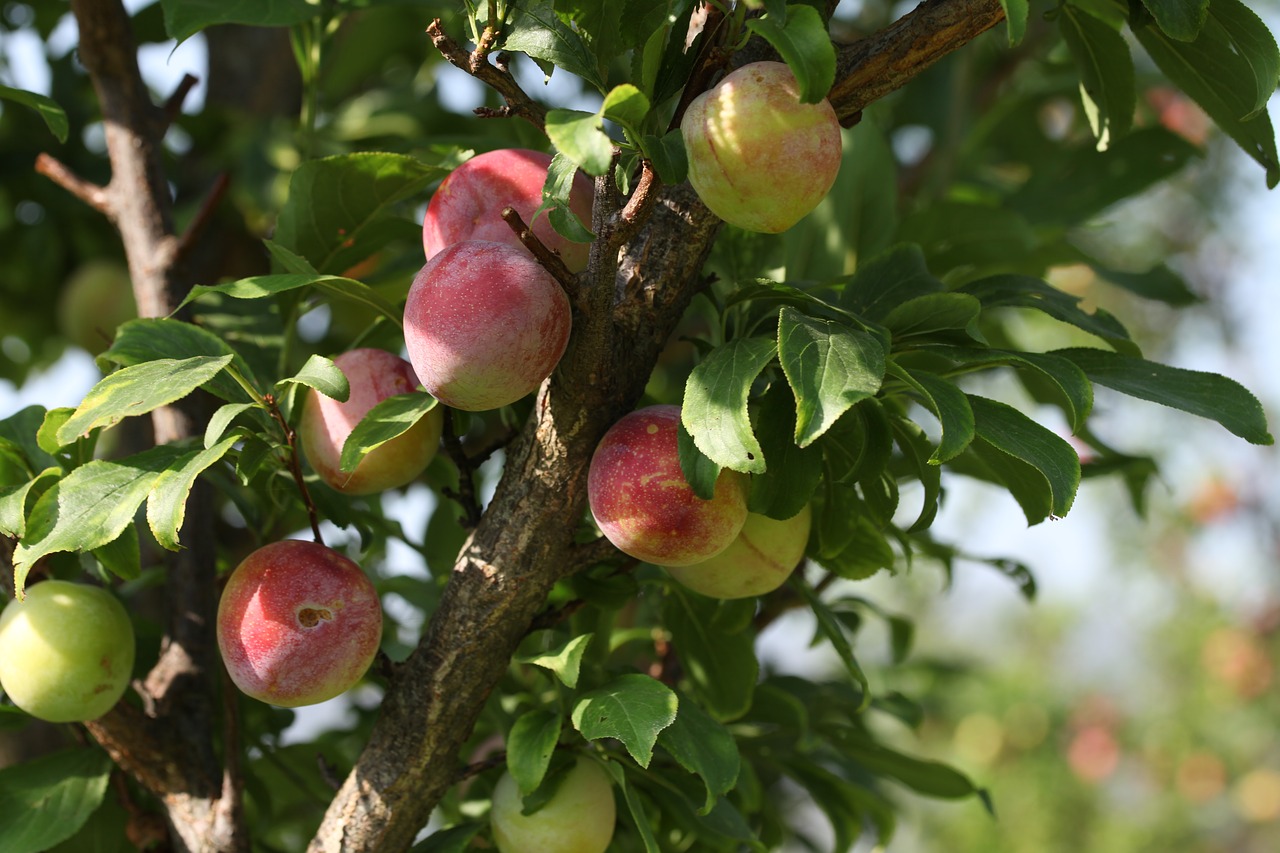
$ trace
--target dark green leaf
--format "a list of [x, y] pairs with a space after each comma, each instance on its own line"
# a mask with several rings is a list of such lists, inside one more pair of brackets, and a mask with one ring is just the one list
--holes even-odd
[[110, 426], [127, 417], [145, 414], [186, 396], [221, 372], [233, 360], [231, 354], [218, 357], [200, 356], [181, 360], [161, 359], [123, 368], [99, 381], [88, 393], [75, 412], [57, 431], [57, 439], [63, 445], [67, 445], [96, 428]]
[[[169, 318], [147, 318], [128, 321], [120, 327], [110, 348], [98, 356], [98, 361], [104, 368], [112, 364], [128, 367], [162, 358], [179, 359], [201, 356], [216, 357], [233, 354], [232, 366], [252, 386], [257, 387], [257, 379], [248, 362], [231, 348], [223, 338], [211, 331], [195, 324]], [[220, 373], [207, 383], [208, 390], [224, 400], [241, 401], [247, 398], [245, 390], [228, 373]]]
[[1250, 66], [1254, 76], [1256, 93], [1253, 109], [1242, 118], [1250, 119], [1264, 110], [1280, 79], [1280, 52], [1275, 39], [1259, 16], [1239, 0], [1215, 0], [1209, 9], [1209, 17], [1224, 30], [1226, 37]]
[[509, 26], [501, 48], [506, 50], [524, 53], [534, 59], [577, 75], [603, 93], [607, 87], [600, 73], [595, 55], [579, 34], [557, 17], [551, 2], [543, 1], [526, 3]]
[[105, 569], [123, 580], [133, 580], [139, 577], [141, 573], [140, 543], [136, 526], [126, 526], [116, 539], [106, 545], [93, 549], [91, 553]]
[[774, 384], [764, 396], [756, 423], [756, 433], [767, 464], [765, 473], [752, 477], [748, 510], [779, 520], [791, 518], [808, 504], [817, 490], [823, 473], [823, 456], [820, 447], [799, 448], [794, 441], [795, 417], [794, 399], [785, 383], [779, 382]]
[[973, 439], [975, 434], [974, 416], [966, 396], [953, 382], [928, 371], [904, 369], [890, 363], [890, 373], [905, 382], [915, 391], [921, 401], [938, 419], [942, 430], [939, 445], [930, 457], [931, 463], [938, 464], [949, 461], [964, 451]]
[[892, 438], [889, 421], [883, 408], [877, 400], [868, 400], [858, 405], [842, 416], [820, 441], [829, 467], [832, 482], [848, 484], [880, 475], [889, 461], [892, 450]]
[[1173, 306], [1183, 306], [1201, 302], [1201, 297], [1189, 289], [1184, 279], [1165, 264], [1160, 264], [1144, 272], [1126, 272], [1105, 267], [1095, 263], [1089, 264], [1099, 276], [1111, 283], [1142, 297], [1160, 301]]
[[806, 581], [797, 578], [794, 582], [794, 588], [798, 590], [816, 616], [818, 634], [826, 638], [831, 644], [844, 664], [847, 671], [862, 689], [862, 700], [856, 710], [860, 712], [868, 706], [870, 699], [869, 682], [854, 655], [852, 647], [839, 620], [827, 604], [822, 601], [818, 593]]
[[930, 269], [939, 274], [969, 277], [994, 270], [1009, 269], [1031, 252], [1038, 242], [1037, 236], [1027, 221], [1018, 211], [1007, 206], [965, 201], [946, 200], [934, 202], [906, 216], [899, 225], [897, 241], [918, 244], [924, 251]]
[[841, 750], [875, 775], [891, 777], [918, 792], [927, 796], [950, 799], [967, 797], [978, 793], [980, 789], [966, 776], [950, 766], [934, 761], [912, 757], [871, 741], [853, 729], [839, 729]]
[[94, 747], [61, 752], [0, 769], [0, 832], [4, 853], [40, 853], [74, 835], [100, 805], [106, 790], [112, 763], [105, 753]]
[[1008, 42], [1010, 46], [1017, 46], [1025, 36], [1029, 12], [1029, 0], [1000, 0], [1005, 13], [1008, 36]]
[[1216, 421], [1235, 434], [1254, 444], [1272, 445], [1274, 439], [1268, 431], [1265, 412], [1257, 398], [1234, 380], [1215, 374], [1178, 368], [1106, 351], [1083, 348], [1056, 350], [1054, 355], [1069, 359], [1083, 369], [1092, 381], [1128, 395], [1174, 408]]
[[842, 414], [861, 400], [871, 397], [879, 390], [886, 367], [884, 346], [873, 334], [838, 323], [805, 317], [790, 307], [783, 307], [779, 313], [778, 350], [780, 363], [796, 398], [796, 444], [806, 447], [828, 430]]
[[632, 673], [618, 676], [604, 686], [580, 695], [570, 714], [575, 727], [586, 739], [615, 738], [621, 741], [628, 752], [642, 768], [648, 766], [659, 733], [674, 722], [677, 712], [678, 698], [669, 687], [646, 675]]
[[826, 24], [818, 10], [808, 5], [796, 4], [787, 6], [785, 20], [780, 20], [773, 14], [747, 20], [747, 28], [770, 43], [790, 68], [798, 83], [801, 103], [817, 103], [825, 99], [834, 82], [836, 59], [834, 46], [828, 33]]
[[195, 286], [181, 304], [184, 305], [208, 293], [219, 293], [238, 299], [260, 299], [304, 287], [313, 286], [324, 293], [353, 301], [375, 310], [394, 322], [397, 326], [402, 325], [402, 313], [378, 293], [359, 281], [338, 276], [295, 274], [281, 274], [252, 277], [224, 284], [211, 286]]
[[[993, 448], [1035, 469], [1042, 477], [1049, 495], [1048, 512], [1051, 517], [1064, 517], [1072, 505], [1081, 477], [1079, 456], [1073, 447], [1060, 437], [1009, 405], [971, 394], [969, 400], [975, 417], [978, 436]], [[1028, 513], [1028, 523], [1035, 524], [1045, 517], [1034, 518]]]
[[642, 804], [632, 786], [628, 785], [625, 772], [621, 764], [614, 761], [606, 761], [604, 766], [621, 790], [625, 802], [632, 817], [633, 822], [639, 834], [646, 853], [663, 853], [653, 834], [650, 815], [646, 814]]
[[1210, 0], [1142, 0], [1143, 4], [1154, 18], [1159, 27], [1172, 38], [1186, 42], [1195, 40], [1206, 20], [1210, 5]]
[[147, 518], [150, 529], [157, 542], [163, 547], [175, 551], [180, 549], [178, 535], [184, 520], [187, 499], [197, 477], [229, 452], [239, 436], [230, 436], [203, 450], [190, 452], [177, 459], [157, 478], [147, 499]]
[[1082, 102], [1099, 150], [1105, 152], [1111, 143], [1129, 132], [1136, 106], [1136, 95], [1133, 62], [1128, 43], [1120, 33], [1107, 23], [1070, 4], [1062, 4], [1058, 18], [1059, 28], [1080, 72]]
[[711, 500], [714, 496], [715, 487], [722, 468], [698, 449], [693, 438], [681, 422], [678, 432], [678, 450], [682, 472], [695, 495], [704, 500]]
[[858, 803], [852, 784], [805, 756], [788, 756], [786, 768], [789, 775], [808, 792], [814, 803], [827, 816], [834, 834], [833, 851], [852, 851], [862, 829], [864, 815]]
[[1037, 278], [1019, 275], [997, 275], [967, 284], [961, 289], [979, 298], [985, 307], [1018, 307], [1038, 310], [1053, 318], [1077, 327], [1100, 338], [1117, 350], [1136, 355], [1138, 351], [1137, 345], [1132, 342], [1125, 327], [1109, 313], [1100, 308], [1090, 314], [1080, 308], [1080, 298], [1062, 291]]
[[613, 142], [603, 129], [600, 115], [575, 110], [551, 109], [546, 116], [546, 133], [556, 149], [588, 174], [595, 176], [603, 175], [608, 171], [612, 161]]
[[471, 841], [486, 827], [486, 823], [470, 823], [436, 831], [419, 843], [412, 847], [410, 853], [464, 853], [472, 847]]
[[904, 466], [909, 465], [909, 475], [918, 479], [923, 491], [921, 511], [906, 533], [910, 533], [926, 529], [932, 525], [938, 511], [942, 492], [941, 481], [941, 465], [931, 464], [934, 449], [918, 424], [906, 418], [894, 418], [893, 423], [895, 440], [901, 451]]
[[916, 297], [941, 292], [944, 288], [943, 284], [930, 273], [921, 247], [914, 244], [899, 244], [865, 261], [860, 260], [857, 270], [844, 286], [841, 297], [841, 305], [851, 311], [879, 322], [897, 306]]
[[682, 767], [702, 778], [706, 788], [706, 801], [699, 813], [705, 815], [711, 811], [718, 798], [728, 793], [736, 785], [741, 761], [737, 743], [731, 732], [686, 697], [681, 697], [675, 722], [660, 733], [658, 743], [673, 756]]
[[762, 473], [766, 468], [766, 460], [752, 429], [747, 404], [752, 385], [777, 351], [777, 344], [769, 338], [740, 338], [718, 347], [692, 370], [687, 380], [681, 411], [682, 421], [698, 448], [718, 466], [746, 473]]
[[895, 306], [882, 321], [897, 341], [902, 338], [930, 336], [943, 332], [959, 331], [974, 341], [985, 342], [978, 325], [981, 312], [981, 303], [973, 296], [963, 293], [948, 292], [918, 296]]
[[681, 184], [687, 178], [688, 161], [682, 133], [677, 128], [660, 137], [653, 135], [645, 135], [641, 141], [644, 151], [651, 161], [660, 180], [669, 185]]
[[69, 122], [65, 112], [52, 98], [32, 92], [0, 85], [0, 98], [28, 107], [39, 114], [50, 131], [60, 143], [66, 143], [69, 131]]
[[725, 722], [737, 719], [749, 709], [760, 668], [754, 651], [754, 633], [750, 630], [727, 631], [716, 626], [718, 612], [733, 604], [710, 599], [673, 584], [664, 601], [662, 615], [663, 623], [672, 634], [672, 643], [688, 677], [690, 685], [699, 702], [715, 720]]
[[560, 715], [544, 708], [527, 712], [519, 717], [512, 726], [507, 738], [507, 767], [515, 781], [522, 796], [526, 796], [536, 790], [546, 773], [561, 733], [562, 719]]
[[232, 23], [256, 26], [272, 26], [285, 27], [307, 21], [320, 14], [320, 7], [303, 0], [161, 0], [166, 32], [173, 38], [181, 42], [209, 26]]

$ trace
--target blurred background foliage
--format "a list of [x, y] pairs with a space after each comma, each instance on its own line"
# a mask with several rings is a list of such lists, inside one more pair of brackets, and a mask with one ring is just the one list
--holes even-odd
[[[1100, 393], [1092, 448], [1131, 476], [1086, 482], [1071, 517], [1029, 530], [1007, 495], [952, 477], [937, 533], [971, 554], [1015, 557], [1033, 566], [1040, 593], [1031, 604], [1000, 574], [959, 561], [948, 577], [926, 562], [848, 588], [913, 621], [912, 653], [898, 665], [882, 622], [861, 631], [858, 650], [877, 684], [922, 700], [918, 727], [875, 718], [886, 741], [957, 766], [992, 793], [997, 820], [971, 800], [951, 804], [904, 796], [895, 850], [1021, 853], [1280, 850], [1280, 702], [1274, 669], [1280, 647], [1280, 511], [1276, 449], [1245, 446], [1215, 425]], [[1279, 262], [1280, 206], [1252, 200], [1263, 177], [1137, 50], [1139, 93], [1135, 132], [1100, 155], [1079, 104], [1076, 72], [1043, 3], [1034, 3], [1029, 35], [1014, 49], [994, 31], [870, 110], [848, 136], [846, 163], [831, 198], [800, 227], [778, 238], [725, 235], [712, 262], [724, 279], [771, 264], [792, 281], [850, 273], [859, 258], [905, 238], [924, 245], [932, 271], [954, 284], [973, 266], [1037, 274], [1122, 318], [1150, 359], [1223, 371], [1259, 393], [1275, 424], [1280, 407], [1273, 270], [1253, 261], [1255, 251]], [[457, 3], [404, 1], [366, 10], [353, 1], [332, 33], [216, 27], [177, 47], [166, 39], [160, 3], [132, 3], [147, 74], [163, 103], [187, 62], [200, 81], [165, 141], [179, 218], [191, 218], [219, 173], [233, 176], [229, 192], [194, 263], [207, 283], [268, 271], [264, 247], [292, 170], [306, 158], [360, 149], [396, 150], [435, 162], [452, 149], [541, 144], [522, 123], [476, 121], [469, 109], [494, 97], [438, 59], [423, 31], [433, 16], [457, 33]], [[58, 319], [58, 303], [85, 265], [124, 263], [111, 224], [32, 170], [36, 155], [47, 150], [90, 181], [109, 179], [94, 95], [73, 51], [74, 29], [64, 3], [5, 2], [0, 9], [0, 84], [45, 91], [67, 111], [73, 133], [58, 144], [35, 113], [5, 101], [0, 112], [0, 403], [30, 379], [77, 384], [95, 369]], [[377, 696], [357, 694], [345, 718], [296, 726], [295, 713], [248, 704], [245, 730], [259, 732], [247, 802], [274, 815], [266, 848], [299, 850], [331, 792], [315, 781], [316, 753], [348, 766], [371, 723]], [[764, 664], [774, 672], [820, 672], [832, 662], [806, 649], [813, 621], [792, 611], [757, 641]], [[301, 329], [310, 347], [326, 353], [391, 334], [368, 317], [318, 306]], [[397, 300], [422, 260], [413, 236], [390, 243], [350, 273]], [[412, 641], [435, 587], [383, 579], [393, 628]], [[845, 1], [833, 26], [838, 41], [873, 33], [905, 10], [899, 3]], [[1075, 344], [1060, 326], [1014, 312], [996, 333], [1030, 350]], [[410, 532], [429, 568], [451, 559], [459, 542], [445, 510]], [[564, 71], [546, 83], [532, 63], [522, 63], [526, 90], [562, 105], [584, 95]], [[659, 397], [680, 386], [689, 363], [675, 347], [650, 386]], [[85, 831], [115, 839], [124, 813], [107, 807]], [[826, 819], [800, 809], [820, 850]], [[1160, 478], [1133, 451], [1159, 447]], [[444, 484], [452, 472], [437, 464], [426, 479]], [[1275, 4], [1254, 4], [1275, 28]], [[1113, 181], [1084, 181], [1101, 168]]]

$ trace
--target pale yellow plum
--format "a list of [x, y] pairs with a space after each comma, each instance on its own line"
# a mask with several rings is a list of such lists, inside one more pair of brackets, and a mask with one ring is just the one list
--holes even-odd
[[370, 451], [352, 472], [343, 472], [339, 464], [343, 447], [351, 432], [374, 406], [388, 398], [416, 390], [419, 382], [409, 362], [385, 350], [361, 348], [343, 353], [334, 358], [334, 362], [347, 378], [350, 390], [348, 401], [341, 402], [314, 390], [309, 392], [303, 406], [298, 432], [304, 454], [317, 474], [331, 487], [346, 494], [365, 495], [403, 486], [417, 478], [437, 454], [443, 426], [442, 409], [437, 406], [407, 431]]
[[522, 800], [516, 782], [510, 774], [504, 774], [494, 789], [490, 819], [495, 842], [501, 853], [605, 853], [611, 843], [616, 823], [616, 808], [611, 782], [606, 772], [593, 760], [580, 757], [558, 787], [549, 802], [531, 815], [522, 815]]
[[[546, 153], [524, 149], [500, 149], [477, 155], [454, 169], [432, 196], [424, 219], [423, 234], [425, 257], [429, 259], [450, 245], [467, 240], [501, 241], [526, 252], [513, 230], [501, 217], [504, 207], [512, 207], [544, 245], [557, 252], [570, 270], [577, 272], [586, 268], [590, 244], [570, 241], [554, 231], [546, 215], [534, 219], [534, 213], [542, 203], [542, 192], [552, 158]], [[570, 195], [570, 209], [589, 227], [591, 222], [594, 188], [590, 179], [579, 171], [574, 178]]]
[[746, 598], [771, 592], [783, 584], [803, 558], [811, 526], [811, 509], [807, 504], [800, 512], [788, 519], [777, 520], [761, 514], [749, 513], [737, 538], [721, 553], [702, 563], [667, 569], [671, 576], [686, 587], [707, 596], [724, 599]]
[[680, 410], [678, 406], [661, 405], [642, 408], [623, 417], [608, 430], [593, 453], [588, 475], [588, 499], [593, 516], [602, 533], [624, 553], [659, 566], [679, 566], [702, 562], [726, 549], [738, 534], [746, 518], [746, 481], [742, 474], [726, 469], [719, 475], [712, 500], [700, 499], [685, 479], [680, 466], [678, 448]]
[[567, 295], [553, 277], [527, 252], [506, 243], [476, 240], [456, 243], [434, 255], [417, 274], [407, 295], [404, 313], [404, 337], [410, 362], [426, 389], [447, 406], [468, 411], [485, 411], [511, 404], [537, 389], [556, 367], [567, 346], [571, 328], [571, 309]]
[[277, 706], [294, 707], [319, 703], [345, 692], [364, 676], [379, 649], [382, 631], [382, 609], [373, 583], [352, 560], [320, 544], [299, 540], [284, 540], [264, 546], [246, 556], [228, 579], [219, 603], [216, 626], [217, 641], [227, 671], [238, 688], [251, 697]]
[[0, 686], [12, 702], [33, 716], [51, 722], [88, 721], [102, 716], [120, 700], [131, 678], [135, 654], [135, 637], [128, 614], [118, 600], [104, 588], [50, 579], [27, 588], [24, 600], [12, 600], [0, 615]]
[[64, 336], [93, 355], [101, 353], [111, 344], [118, 326], [138, 315], [129, 272], [119, 263], [106, 260], [93, 260], [85, 263], [76, 269], [66, 282], [58, 300], [57, 312], [58, 328]]
[[833, 108], [825, 99], [813, 105], [800, 102], [798, 84], [786, 64], [778, 62], [755, 62], [738, 69], [692, 101], [680, 123], [688, 158], [688, 179], [704, 204], [724, 221], [750, 231], [777, 233], [787, 230], [816, 207], [832, 187], [841, 162], [842, 144], [839, 122]]

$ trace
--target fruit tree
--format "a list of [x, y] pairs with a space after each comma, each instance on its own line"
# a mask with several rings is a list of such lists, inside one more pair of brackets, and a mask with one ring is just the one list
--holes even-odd
[[[1158, 111], [1152, 90], [1198, 105], [1274, 186], [1280, 170], [1267, 104], [1280, 75], [1280, 52], [1260, 18], [1239, 0], [927, 0], [910, 9], [882, 0], [280, 0], [271, 3], [73, 1], [6, 4], [0, 26], [46, 45], [47, 90], [0, 86], [5, 268], [0, 274], [0, 375], [19, 383], [64, 355], [94, 360], [96, 381], [77, 405], [0, 412], [0, 565], [12, 598], [0, 623], [0, 723], [68, 735], [67, 748], [0, 771], [0, 800], [43, 805], [0, 810], [0, 848], [23, 853], [94, 842], [191, 851], [742, 851], [810, 844], [797, 799], [824, 813], [839, 852], [862, 836], [888, 842], [904, 795], [956, 799], [955, 808], [992, 808], [984, 782], [909, 747], [928, 697], [890, 691], [860, 652], [863, 625], [888, 618], [901, 663], [910, 625], [860, 593], [857, 583], [875, 574], [986, 563], [1033, 593], [1031, 569], [996, 555], [974, 555], [933, 533], [951, 483], [968, 477], [1002, 488], [1032, 526], [1068, 514], [1083, 476], [1124, 477], [1137, 507], [1154, 472], [1150, 451], [1091, 418], [1096, 388], [1214, 420], [1249, 443], [1272, 443], [1261, 404], [1233, 378], [1147, 358], [1125, 319], [1198, 300], [1171, 265], [1123, 256], [1090, 226], [1105, 211], [1179, 177], [1206, 149]], [[757, 637], [789, 612], [803, 613], [840, 667], [805, 677], [760, 666]], [[191, 38], [206, 46], [208, 70], [156, 92], [143, 73]], [[72, 292], [75, 269], [125, 265], [133, 300]], [[334, 712], [299, 741], [300, 708], [337, 696]], [[1061, 284], [1066, 267], [1100, 283], [1088, 302]]]

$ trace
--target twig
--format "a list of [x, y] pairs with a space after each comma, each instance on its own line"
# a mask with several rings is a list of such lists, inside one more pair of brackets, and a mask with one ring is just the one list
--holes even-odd
[[507, 755], [506, 750], [500, 750], [479, 761], [466, 765], [458, 770], [453, 782], [457, 784], [491, 769], [502, 766], [506, 763]]
[[650, 160], [644, 159], [641, 163], [641, 174], [626, 204], [603, 237], [612, 245], [618, 247], [632, 238], [640, 229], [657, 200], [661, 183]]
[[199, 81], [197, 77], [189, 73], [184, 75], [177, 87], [166, 102], [163, 109], [167, 125], [172, 123], [180, 113], [186, 97]]
[[525, 247], [532, 253], [541, 266], [549, 272], [564, 291], [572, 304], [577, 305], [580, 295], [579, 283], [576, 275], [570, 271], [559, 254], [545, 246], [513, 207], [509, 206], [503, 209], [501, 216]]
[[316, 757], [317, 765], [322, 781], [335, 792], [340, 789], [342, 781], [338, 774], [337, 769], [322, 753], [317, 752]]
[[475, 468], [487, 460], [497, 451], [506, 447], [518, 435], [518, 431], [512, 427], [505, 427], [496, 435], [486, 442], [474, 448], [464, 445], [465, 455], [471, 467]]
[[482, 513], [475, 491], [474, 478], [474, 466], [463, 448], [460, 440], [455, 431], [452, 410], [445, 408], [442, 438], [444, 449], [454, 464], [458, 474], [459, 490], [443, 489], [444, 493], [460, 505], [465, 515], [459, 520], [466, 530], [474, 529], [479, 523]]
[[80, 178], [68, 167], [56, 158], [46, 153], [40, 153], [35, 162], [35, 171], [47, 177], [95, 210], [109, 217], [113, 216], [108, 193], [106, 188]]
[[640, 562], [620, 551], [607, 537], [601, 536], [589, 542], [574, 545], [570, 550], [562, 576], [566, 577], [596, 565], [618, 563], [621, 569], [614, 574], [632, 570]]
[[550, 608], [537, 615], [531, 622], [527, 633], [531, 634], [537, 631], [552, 628], [566, 621], [581, 609], [587, 603], [585, 599], [573, 599], [558, 607]]
[[296, 444], [296, 434], [281, 412], [273, 395], [269, 394], [263, 396], [269, 413], [281, 428], [289, 450], [287, 464], [306, 508], [314, 540], [318, 544], [325, 545], [319, 524], [318, 512], [305, 481]]
[[208, 225], [217, 207], [225, 195], [229, 185], [229, 174], [225, 172], [218, 175], [196, 214], [178, 241], [174, 257], [174, 263], [179, 263], [185, 258]]
[[[448, 62], [478, 79], [502, 95], [507, 105], [501, 112], [502, 116], [515, 115], [528, 121], [545, 134], [546, 108], [534, 101], [519, 85], [504, 65], [496, 67], [488, 62], [487, 55], [492, 39], [486, 45], [482, 36], [482, 46], [469, 53], [443, 32], [439, 18], [427, 26], [427, 31], [434, 45]], [[479, 107], [475, 113], [482, 116], [492, 115], [494, 111]]]

